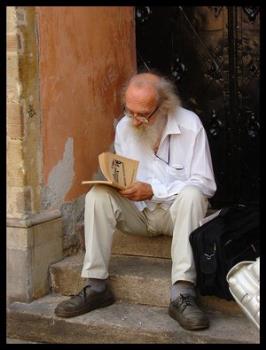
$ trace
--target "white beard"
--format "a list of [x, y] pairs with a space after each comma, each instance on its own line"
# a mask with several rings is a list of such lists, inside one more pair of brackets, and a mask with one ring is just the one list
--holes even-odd
[[153, 124], [152, 125], [146, 124], [148, 125], [141, 125], [138, 127], [133, 126], [133, 124], [130, 125], [130, 129], [138, 141], [138, 142], [143, 144], [144, 145], [149, 147], [147, 148], [154, 150], [154, 148], [158, 147], [161, 139], [162, 133], [164, 129], [167, 120], [165, 115], [159, 114], [158, 114]]

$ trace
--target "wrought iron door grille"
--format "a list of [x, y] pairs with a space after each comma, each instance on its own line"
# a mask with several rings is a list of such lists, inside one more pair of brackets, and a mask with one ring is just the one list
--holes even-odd
[[184, 107], [192, 110], [198, 114], [207, 132], [211, 150], [218, 189], [216, 194], [211, 201], [214, 207], [219, 207], [238, 203], [243, 204], [259, 204], [259, 182], [260, 178], [259, 149], [259, 138], [260, 122], [259, 118], [260, 40], [260, 7], [250, 7], [201, 6], [195, 7], [186, 6], [158, 7], [141, 6], [136, 8], [136, 28], [137, 60], [139, 70], [155, 69], [172, 79], [176, 84]]

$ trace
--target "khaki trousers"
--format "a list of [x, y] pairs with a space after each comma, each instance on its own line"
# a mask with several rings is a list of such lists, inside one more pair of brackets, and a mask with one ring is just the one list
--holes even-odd
[[150, 211], [146, 207], [142, 213], [136, 207], [133, 202], [119, 195], [117, 191], [111, 187], [104, 185], [95, 185], [87, 194], [85, 198], [85, 213], [84, 217], [85, 229], [85, 243], [86, 251], [82, 270], [81, 277], [86, 278], [91, 278], [106, 279], [109, 275], [108, 270], [111, 251], [113, 234], [117, 228], [124, 233], [151, 236], [156, 236], [162, 234], [172, 236], [171, 252], [172, 264], [172, 272], [171, 274], [172, 284], [179, 280], [184, 280], [189, 281], [195, 284], [196, 280], [196, 273], [194, 263], [193, 255], [189, 240], [189, 236], [192, 231], [199, 226], [199, 222], [206, 214], [208, 206], [208, 201], [207, 197], [203, 196], [197, 187], [191, 186], [187, 186], [182, 190], [168, 210], [164, 210], [158, 206], [154, 211]]

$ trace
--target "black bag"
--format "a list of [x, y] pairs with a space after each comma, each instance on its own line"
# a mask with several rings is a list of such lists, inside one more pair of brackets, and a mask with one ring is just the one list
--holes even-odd
[[244, 260], [255, 260], [260, 255], [259, 246], [260, 241], [259, 232], [259, 212], [258, 208], [239, 206], [235, 206], [221, 209], [219, 215], [199, 227], [190, 234], [190, 243], [192, 247], [197, 275], [197, 287], [201, 295], [214, 295], [229, 300], [233, 299], [229, 290], [226, 276], [229, 270], [237, 263]]

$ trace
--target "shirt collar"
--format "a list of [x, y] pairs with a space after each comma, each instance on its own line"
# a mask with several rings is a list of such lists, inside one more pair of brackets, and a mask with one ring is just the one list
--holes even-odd
[[175, 113], [171, 113], [173, 114], [168, 114], [167, 119], [167, 123], [163, 133], [157, 155], [168, 164], [169, 164], [170, 159], [170, 138], [167, 143], [163, 142], [168, 138], [169, 135], [176, 134], [181, 134], [181, 131], [179, 127], [177, 119], [177, 114]]
[[181, 129], [180, 131], [179, 125], [177, 119], [177, 114], [175, 113], [169, 113], [167, 117], [167, 123], [162, 136], [162, 140], [169, 135], [174, 134], [181, 134]]

